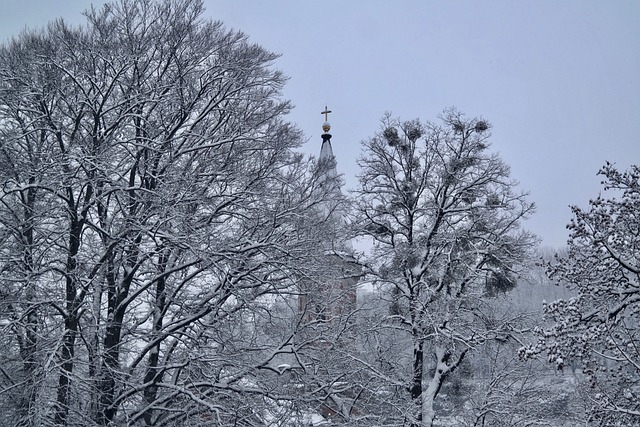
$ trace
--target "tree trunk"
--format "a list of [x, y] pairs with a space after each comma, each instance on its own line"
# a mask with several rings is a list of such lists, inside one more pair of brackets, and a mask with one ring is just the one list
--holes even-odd
[[423, 377], [423, 393], [421, 397], [421, 414], [422, 422], [421, 426], [426, 427], [431, 427], [435, 419], [434, 401], [449, 370], [449, 368], [446, 362], [448, 358], [448, 354], [444, 349], [437, 347], [435, 352], [436, 360], [436, 368], [431, 378], [427, 378], [426, 374]]
[[114, 418], [117, 412], [117, 406], [114, 405], [116, 392], [116, 376], [119, 370], [119, 361], [120, 347], [122, 336], [122, 324], [126, 310], [126, 305], [123, 305], [129, 290], [131, 278], [125, 277], [122, 284], [118, 285], [110, 283], [107, 297], [108, 303], [108, 318], [105, 330], [104, 347], [104, 355], [102, 367], [102, 378], [100, 382], [98, 420], [100, 425], [108, 425]]
[[60, 356], [62, 363], [58, 382], [56, 406], [54, 417], [54, 421], [55, 425], [66, 426], [69, 409], [71, 386], [71, 377], [74, 365], [75, 342], [78, 325], [78, 320], [74, 317], [69, 316], [65, 321], [65, 333], [62, 345]]
[[469, 349], [462, 350], [452, 361], [452, 353], [441, 347], [437, 346], [435, 350], [436, 366], [432, 378], [423, 377], [423, 393], [421, 401], [421, 405], [422, 427], [431, 427], [435, 419], [434, 401], [440, 391], [441, 387], [447, 376], [457, 368], [463, 360]]
[[104, 342], [104, 355], [102, 369], [102, 379], [100, 383], [98, 420], [101, 425], [109, 425], [116, 415], [118, 408], [115, 404], [116, 390], [116, 377], [120, 369], [119, 359], [123, 322], [128, 305], [127, 300], [133, 278], [133, 272], [136, 268], [138, 260], [138, 252], [141, 238], [139, 234], [134, 237], [130, 247], [126, 251], [126, 262], [125, 275], [118, 283], [116, 280], [115, 271], [111, 270], [107, 277], [107, 318]]
[[[71, 209], [72, 215], [70, 223], [69, 246], [65, 271], [65, 285], [66, 313], [62, 346], [60, 354], [61, 366], [58, 383], [56, 406], [54, 417], [54, 424], [62, 426], [67, 425], [71, 388], [71, 377], [74, 366], [75, 342], [79, 323], [78, 312], [79, 308], [77, 280], [75, 276], [77, 270], [79, 247], [83, 221], [78, 221]], [[73, 208], [71, 202], [69, 207]]]
[[[153, 425], [153, 409], [150, 407], [157, 397], [158, 383], [162, 381], [164, 371], [158, 367], [161, 342], [160, 339], [149, 352], [147, 368], [144, 379], [144, 384], [148, 384], [143, 393], [145, 402], [149, 405], [149, 409], [144, 412], [144, 420], [147, 425]], [[160, 254], [158, 265], [160, 276], [156, 284], [156, 298], [154, 310], [154, 316], [152, 336], [152, 340], [158, 337], [161, 331], [163, 324], [163, 320], [166, 304], [166, 276], [163, 274], [166, 269], [170, 252], [169, 250], [165, 250]]]
[[[412, 400], [416, 405], [420, 404], [422, 398], [423, 388], [424, 355], [424, 340], [416, 340], [414, 343], [414, 352], [413, 356], [414, 360], [413, 367], [413, 377], [410, 391]], [[415, 416], [415, 420], [412, 424], [412, 427], [421, 427], [422, 411], [419, 410]], [[416, 336], [417, 332], [413, 334]]]
[[[27, 313], [25, 317], [24, 338], [19, 340], [20, 346], [20, 355], [23, 362], [22, 370], [25, 382], [24, 391], [20, 403], [20, 417], [19, 426], [27, 426], [32, 425], [31, 412], [35, 404], [37, 377], [37, 361], [36, 356], [38, 340], [38, 316], [37, 309], [30, 304], [36, 300], [36, 286], [32, 279], [32, 275], [36, 272], [33, 253], [34, 247], [34, 210], [36, 195], [36, 188], [29, 188], [21, 196], [24, 204], [24, 226], [20, 235], [23, 251], [23, 266], [26, 277], [26, 293]], [[36, 177], [29, 177], [29, 184], [33, 186]]]
[[115, 377], [119, 367], [119, 347], [121, 336], [121, 326], [122, 316], [114, 316], [113, 320], [107, 328], [104, 344], [105, 350], [102, 371], [103, 375], [100, 384], [100, 402], [99, 421], [101, 425], [108, 425], [116, 415], [117, 409], [114, 402], [116, 391], [116, 382]]

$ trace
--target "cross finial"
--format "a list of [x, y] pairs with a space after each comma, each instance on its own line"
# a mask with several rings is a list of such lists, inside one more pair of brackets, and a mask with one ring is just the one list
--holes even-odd
[[332, 112], [333, 111], [328, 110], [327, 106], [325, 106], [325, 110], [322, 112], [320, 113], [325, 115], [325, 121], [328, 121], [328, 114]]

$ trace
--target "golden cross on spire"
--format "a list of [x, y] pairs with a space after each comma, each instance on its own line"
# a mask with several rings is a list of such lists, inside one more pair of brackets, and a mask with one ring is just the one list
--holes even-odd
[[328, 114], [332, 112], [333, 111], [328, 110], [327, 106], [325, 106], [325, 111], [324, 111], [320, 113], [325, 115], [325, 121], [328, 121]]

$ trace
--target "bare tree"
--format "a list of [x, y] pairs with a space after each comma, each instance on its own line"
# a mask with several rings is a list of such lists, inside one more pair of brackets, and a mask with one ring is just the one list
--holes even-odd
[[571, 232], [568, 244], [568, 253], [549, 264], [548, 273], [552, 279], [574, 291], [576, 296], [572, 298], [559, 299], [544, 305], [545, 318], [550, 326], [539, 328], [538, 343], [521, 348], [522, 356], [530, 357], [542, 352], [547, 353], [549, 361], [561, 369], [570, 364], [579, 363], [588, 379], [587, 395], [591, 403], [591, 421], [596, 425], [636, 425], [640, 420], [640, 407], [637, 396], [640, 391], [640, 354], [638, 347], [638, 313], [640, 297], [640, 267], [638, 263], [640, 248], [638, 212], [640, 208], [640, 169], [635, 165], [625, 172], [618, 171], [614, 165], [607, 163], [599, 173], [603, 178], [604, 191], [614, 192], [617, 197], [607, 198], [600, 196], [590, 202], [589, 210], [573, 207], [574, 217], [568, 226]]
[[262, 409], [292, 396], [260, 380], [259, 372], [270, 372], [277, 354], [291, 352], [292, 332], [278, 335], [270, 342], [258, 339], [258, 326], [270, 321], [269, 309], [277, 299], [286, 300], [296, 287], [296, 280], [317, 268], [315, 257], [308, 256], [323, 238], [324, 219], [313, 214], [328, 194], [314, 187], [311, 165], [293, 151], [301, 142], [300, 132], [282, 119], [291, 106], [279, 97], [286, 77], [270, 67], [277, 56], [247, 41], [245, 34], [226, 30], [221, 23], [201, 20], [202, 1], [123, 1], [88, 11], [86, 27], [72, 29], [62, 21], [52, 22], [45, 31], [24, 33], [0, 50], [0, 148], [2, 166], [0, 267], [3, 272], [2, 319], [18, 352], [6, 352], [21, 373], [4, 371], [1, 394], [23, 393], [15, 418], [23, 425], [231, 425], [260, 424]]
[[405, 334], [411, 343], [410, 366], [384, 375], [393, 386], [403, 385], [407, 401], [411, 402], [402, 415], [407, 423], [418, 426], [431, 426], [435, 418], [434, 402], [447, 378], [462, 362], [467, 354], [487, 339], [487, 330], [479, 319], [479, 300], [488, 290], [509, 288], [514, 285], [521, 264], [535, 241], [530, 234], [520, 229], [520, 222], [533, 211], [533, 204], [526, 202], [526, 194], [515, 193], [516, 182], [510, 179], [508, 166], [488, 150], [489, 124], [481, 119], [468, 120], [455, 110], [448, 110], [442, 115], [442, 124], [422, 123], [418, 120], [403, 122], [385, 117], [381, 132], [363, 143], [365, 152], [361, 160], [360, 186], [355, 195], [357, 235], [371, 237], [374, 245], [369, 265], [372, 281], [387, 291], [391, 302], [391, 313], [384, 319], [388, 325]]

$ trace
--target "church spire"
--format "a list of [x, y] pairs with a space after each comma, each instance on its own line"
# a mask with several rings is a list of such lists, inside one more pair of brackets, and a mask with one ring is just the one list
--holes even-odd
[[328, 121], [328, 114], [332, 112], [325, 106], [324, 111], [320, 113], [325, 116], [325, 121], [322, 126], [323, 131], [322, 138], [322, 144], [319, 159], [320, 163], [325, 165], [325, 178], [334, 178], [337, 176], [336, 163], [332, 148], [331, 141], [332, 136], [329, 132], [331, 128], [330, 124]]

